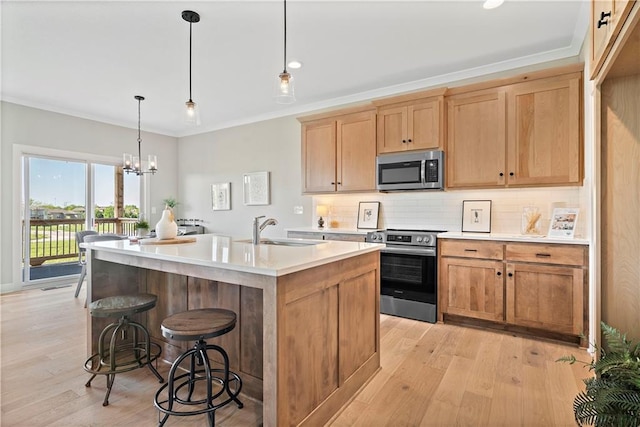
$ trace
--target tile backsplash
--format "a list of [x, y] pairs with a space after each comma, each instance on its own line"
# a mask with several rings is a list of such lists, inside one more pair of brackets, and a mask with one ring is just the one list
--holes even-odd
[[[541, 224], [542, 233], [546, 234], [554, 207], [576, 207], [580, 209], [576, 231], [576, 237], [585, 237], [589, 218], [587, 214], [588, 204], [583, 195], [584, 187], [552, 187], [548, 188], [480, 190], [433, 192], [420, 192], [374, 193], [323, 195], [313, 196], [314, 207], [319, 204], [329, 206], [329, 213], [326, 222], [332, 228], [356, 228], [359, 202], [381, 201], [378, 228], [421, 229], [452, 231], [461, 231], [462, 217], [462, 200], [492, 200], [491, 232], [515, 234], [521, 233], [523, 209], [529, 206], [537, 207], [542, 215]], [[313, 217], [312, 225], [316, 224], [317, 218]]]

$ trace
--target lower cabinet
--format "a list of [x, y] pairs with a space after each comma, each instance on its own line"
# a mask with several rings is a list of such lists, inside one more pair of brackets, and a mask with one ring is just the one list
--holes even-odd
[[586, 295], [588, 252], [586, 246], [577, 245], [499, 242], [491, 241], [441, 239], [439, 269], [440, 319], [445, 321], [452, 315], [488, 321], [495, 326], [504, 329], [520, 328], [529, 333], [546, 334], [555, 338], [565, 339], [585, 345], [588, 305]]

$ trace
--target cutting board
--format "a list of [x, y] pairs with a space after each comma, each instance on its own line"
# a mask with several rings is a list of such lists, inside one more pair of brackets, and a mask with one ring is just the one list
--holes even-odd
[[192, 243], [196, 241], [196, 238], [190, 237], [183, 238], [176, 238], [170, 239], [160, 240], [156, 238], [146, 239], [141, 239], [138, 244], [145, 245], [164, 245], [173, 244]]

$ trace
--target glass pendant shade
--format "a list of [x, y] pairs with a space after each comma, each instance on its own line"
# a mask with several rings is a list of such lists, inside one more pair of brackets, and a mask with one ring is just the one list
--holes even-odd
[[289, 104], [295, 102], [295, 85], [294, 78], [287, 72], [285, 71], [277, 77], [275, 85], [275, 98], [277, 103], [282, 104]]
[[125, 171], [130, 170], [133, 168], [133, 162], [132, 155], [128, 153], [124, 153], [123, 156], [123, 168]]
[[149, 155], [148, 156], [148, 169], [151, 171], [157, 171], [158, 167], [157, 159], [156, 155], [151, 154]]
[[200, 118], [199, 109], [196, 103], [190, 100], [185, 103], [186, 107], [185, 116], [185, 123], [193, 125], [200, 125]]

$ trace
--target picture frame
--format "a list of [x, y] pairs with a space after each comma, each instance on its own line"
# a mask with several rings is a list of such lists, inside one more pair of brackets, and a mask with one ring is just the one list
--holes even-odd
[[270, 195], [269, 172], [256, 172], [254, 173], [247, 173], [243, 174], [243, 197], [245, 205], [270, 205]]
[[579, 212], [579, 208], [555, 208], [552, 215], [548, 233], [548, 237], [574, 238]]
[[378, 220], [379, 216], [380, 202], [359, 202], [358, 216], [357, 229], [378, 229]]
[[491, 233], [491, 208], [492, 200], [464, 200], [462, 206], [463, 210], [462, 215], [462, 232]]
[[225, 183], [217, 183], [211, 185], [212, 205], [212, 210], [231, 210], [231, 185], [230, 181]]

